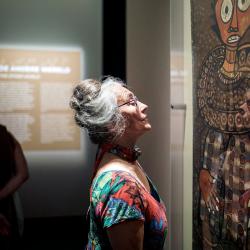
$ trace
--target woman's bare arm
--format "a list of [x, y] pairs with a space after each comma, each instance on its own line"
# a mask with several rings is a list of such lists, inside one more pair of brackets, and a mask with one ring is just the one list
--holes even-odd
[[114, 225], [107, 229], [107, 233], [113, 250], [141, 250], [143, 249], [144, 229], [144, 222], [140, 220], [135, 220], [131, 221], [125, 221], [118, 224]]

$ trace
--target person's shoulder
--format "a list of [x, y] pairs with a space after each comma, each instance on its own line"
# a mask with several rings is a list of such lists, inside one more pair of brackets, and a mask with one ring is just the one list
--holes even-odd
[[119, 168], [117, 165], [116, 168], [112, 168], [110, 164], [109, 168], [107, 168], [103, 171], [98, 173], [96, 177], [94, 179], [91, 186], [92, 194], [99, 194], [96, 196], [101, 196], [105, 194], [105, 196], [108, 194], [112, 193], [116, 193], [120, 190], [121, 191], [127, 188], [127, 187], [138, 186], [137, 180], [135, 179], [133, 175], [124, 168]]
[[113, 168], [111, 167], [99, 172], [94, 179], [92, 183], [93, 188], [94, 187], [98, 185], [99, 186], [103, 186], [107, 184], [108, 183], [111, 185], [117, 184], [116, 183], [115, 179], [116, 180], [130, 181], [134, 181], [133, 175], [128, 171], [126, 169], [120, 168]]
[[118, 160], [114, 160], [109, 162], [100, 168], [97, 173], [97, 176], [104, 177], [108, 175], [110, 176], [110, 175], [114, 177], [119, 176], [123, 178], [131, 180], [131, 177], [133, 180], [136, 179], [134, 175], [134, 167], [130, 164], [126, 162]]
[[6, 126], [5, 126], [1, 124], [0, 125], [0, 132], [5, 132], [6, 134], [7, 130]]
[[13, 145], [14, 141], [14, 138], [12, 134], [8, 131], [7, 127], [1, 124], [0, 125], [0, 136], [3, 142], [4, 141], [6, 144], [6, 141], [11, 142]]
[[1, 135], [5, 134], [6, 135], [9, 137], [14, 139], [14, 138], [13, 134], [9, 131], [5, 125], [1, 124], [0, 125], [0, 131]]
[[[91, 201], [96, 207], [101, 201], [101, 204], [107, 203], [112, 204], [112, 207], [121, 205], [126, 206], [133, 206], [139, 202], [146, 200], [144, 195], [145, 193], [141, 186], [135, 178], [127, 171], [121, 170], [115, 169], [117, 170], [110, 170], [103, 172], [98, 175], [93, 183], [90, 194], [91, 196]], [[140, 201], [137, 201], [138, 196], [139, 198]]]

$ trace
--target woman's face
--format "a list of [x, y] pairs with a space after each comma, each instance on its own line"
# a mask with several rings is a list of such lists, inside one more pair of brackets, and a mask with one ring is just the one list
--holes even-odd
[[250, 0], [216, 0], [215, 10], [217, 23], [220, 31], [220, 35], [223, 43], [231, 47], [237, 47], [241, 38], [243, 37], [246, 31], [250, 26]]
[[151, 129], [151, 126], [148, 120], [146, 112], [148, 107], [147, 105], [139, 101], [131, 91], [123, 87], [121, 87], [118, 94], [118, 106], [122, 114], [126, 117], [128, 121], [128, 125], [126, 128], [126, 132], [128, 132], [134, 135], [135, 136], [139, 136]]

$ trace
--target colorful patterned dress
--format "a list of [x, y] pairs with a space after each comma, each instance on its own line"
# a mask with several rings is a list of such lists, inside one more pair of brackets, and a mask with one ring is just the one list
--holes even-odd
[[112, 249], [107, 236], [106, 229], [115, 224], [120, 223], [126, 220], [139, 220], [144, 221], [144, 249], [156, 250], [163, 249], [163, 247], [167, 231], [167, 227], [166, 210], [164, 205], [158, 194], [156, 189], [148, 177], [147, 176], [151, 190], [150, 194], [138, 181], [134, 176], [127, 172], [119, 170], [109, 170], [111, 171], [106, 171], [97, 176], [93, 181], [90, 193], [90, 208], [89, 212], [90, 218], [90, 229], [88, 237], [88, 241], [87, 250], [101, 250]]

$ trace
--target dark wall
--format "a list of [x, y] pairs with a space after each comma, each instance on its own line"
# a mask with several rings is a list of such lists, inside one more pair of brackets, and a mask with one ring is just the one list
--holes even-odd
[[126, 0], [112, 0], [106, 1], [104, 0], [103, 3], [103, 75], [110, 75], [121, 78], [122, 80], [126, 81]]
[[[45, 48], [59, 49], [64, 48], [68, 49], [75, 48], [82, 50], [82, 78], [92, 77], [99, 78], [102, 72], [102, 1], [98, 0], [46, 0], [42, 1], [34, 0], [0, 0], [0, 46], [6, 47]], [[26, 184], [22, 188], [20, 193], [25, 217], [39, 217], [54, 216], [75, 215], [82, 214], [82, 211], [87, 208], [88, 204], [89, 177], [91, 173], [95, 149], [89, 142], [83, 132], [82, 135], [82, 148], [80, 152], [64, 151], [53, 150], [53, 151], [30, 152], [24, 151], [29, 164], [30, 178]]]

